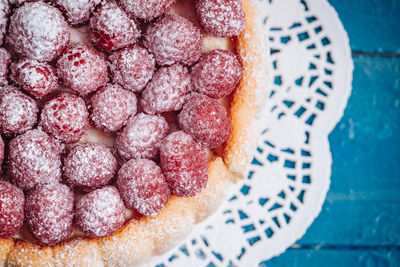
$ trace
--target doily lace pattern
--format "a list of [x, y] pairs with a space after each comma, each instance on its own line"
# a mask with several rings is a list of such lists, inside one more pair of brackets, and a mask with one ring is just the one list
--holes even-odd
[[283, 252], [297, 240], [302, 237], [314, 219], [318, 216], [330, 185], [331, 167], [331, 157], [328, 136], [342, 116], [351, 92], [353, 66], [348, 37], [335, 11], [326, 0], [253, 0], [259, 2], [265, 29], [268, 33], [271, 50], [271, 83], [268, 102], [265, 113], [260, 121], [263, 129], [253, 161], [249, 167], [247, 179], [235, 185], [229, 198], [214, 215], [201, 224], [197, 225], [192, 233], [184, 242], [168, 253], [154, 259], [148, 266], [189, 266], [194, 263], [198, 266], [256, 266], [260, 263]]

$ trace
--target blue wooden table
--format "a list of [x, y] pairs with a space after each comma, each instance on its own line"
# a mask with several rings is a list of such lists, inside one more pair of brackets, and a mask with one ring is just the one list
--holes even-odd
[[328, 0], [336, 9], [349, 35], [355, 68], [352, 94], [343, 118], [329, 137], [333, 159], [331, 187], [325, 204], [321, 213], [304, 237], [284, 254], [260, 265], [263, 266], [363, 266], [400, 266], [400, 0]]

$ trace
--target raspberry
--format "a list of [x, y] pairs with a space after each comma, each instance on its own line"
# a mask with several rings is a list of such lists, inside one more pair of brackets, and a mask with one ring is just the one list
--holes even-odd
[[105, 85], [108, 80], [108, 75], [107, 64], [104, 58], [92, 47], [81, 44], [74, 44], [69, 46], [67, 50], [57, 61], [57, 70], [59, 78], [62, 80], [63, 84], [69, 87], [79, 94], [82, 95], [86, 95]]
[[170, 196], [170, 190], [160, 167], [153, 161], [146, 159], [132, 159], [123, 165], [121, 169], [119, 170], [117, 180], [117, 187], [127, 207], [135, 210], [144, 215], [154, 217], [164, 208], [167, 203]]
[[109, 84], [98, 91], [91, 97], [91, 119], [96, 127], [106, 132], [116, 132], [126, 125], [129, 119], [137, 113], [137, 101], [136, 96], [134, 93], [124, 89], [118, 85]]
[[129, 14], [134, 17], [136, 17], [148, 21], [152, 20], [157, 17], [165, 13], [177, 0], [139, 0], [135, 1], [129, 0], [120, 0], [121, 5], [125, 10]]
[[10, 12], [10, 5], [8, 1], [7, 0], [4, 0], [0, 1], [0, 45], [4, 44], [3, 43], [3, 40], [7, 30], [8, 16]]
[[9, 144], [8, 162], [9, 172], [13, 183], [25, 190], [30, 190], [39, 185], [58, 183], [61, 177], [61, 162], [60, 155], [63, 149], [62, 145], [45, 133], [40, 130], [29, 130], [25, 134], [15, 137]]
[[114, 51], [123, 48], [136, 42], [141, 35], [137, 23], [132, 19], [116, 4], [112, 2], [107, 2], [101, 6], [98, 12], [94, 13], [90, 20], [90, 39], [96, 46], [105, 51]]
[[7, 81], [8, 67], [11, 62], [11, 56], [9, 52], [5, 49], [4, 48], [0, 48], [0, 85], [4, 85], [7, 84]]
[[58, 78], [53, 67], [46, 63], [42, 63], [35, 60], [24, 59], [16, 63], [11, 63], [11, 74], [10, 79], [28, 93], [37, 98], [42, 98], [42, 97], [51, 93], [58, 88]]
[[8, 182], [4, 181], [0, 181], [0, 238], [9, 238], [13, 236], [18, 233], [23, 224], [24, 220], [24, 207], [25, 199], [23, 191], [17, 187]]
[[192, 78], [194, 89], [198, 92], [213, 98], [221, 98], [230, 95], [236, 87], [241, 79], [242, 69], [236, 55], [228, 51], [218, 49], [204, 54], [192, 69]]
[[141, 47], [137, 45], [133, 45], [120, 51], [118, 51], [109, 56], [110, 66], [110, 70], [112, 74], [114, 82], [119, 84], [125, 88], [134, 92], [140, 92], [152, 78], [155, 68], [155, 61], [153, 55], [149, 53], [146, 49]]
[[26, 95], [12, 86], [5, 86], [0, 91], [0, 132], [6, 135], [20, 134], [32, 128], [36, 124], [37, 120], [38, 112], [38, 108], [36, 102], [30, 97]]
[[196, 14], [198, 18], [201, 25], [206, 32], [213, 35], [221, 37], [229, 37], [238, 36], [243, 30], [245, 26], [245, 16], [243, 11], [242, 4], [241, 0], [232, 0], [228, 1], [224, 0], [198, 0], [195, 6], [196, 10]]
[[101, 144], [91, 143], [87, 143], [74, 147], [68, 154], [64, 161], [64, 175], [68, 184], [77, 189], [87, 192], [106, 185], [115, 175], [117, 167], [117, 162], [110, 149]]
[[45, 131], [66, 143], [73, 143], [78, 141], [86, 131], [89, 125], [89, 116], [83, 99], [75, 95], [67, 93], [61, 93], [46, 102], [41, 113], [40, 124]]
[[88, 21], [91, 13], [94, 9], [102, 0], [81, 0], [77, 1], [77, 0], [73, 1], [69, 0], [49, 0], [53, 3], [56, 4], [66, 17], [68, 22], [73, 25], [80, 24], [84, 23]]
[[216, 100], [200, 94], [193, 93], [188, 97], [184, 106], [178, 117], [179, 126], [186, 132], [195, 138], [196, 141], [207, 147], [214, 148], [224, 143], [227, 139], [231, 131], [231, 124], [226, 111], [224, 107]]
[[208, 179], [208, 159], [205, 150], [189, 135], [182, 131], [178, 131], [171, 134], [164, 139], [160, 148], [160, 157], [161, 165], [170, 189], [174, 195], [180, 196], [191, 197], [202, 191], [202, 189], [206, 186]]
[[125, 220], [125, 206], [116, 188], [112, 186], [105, 186], [104, 188], [98, 189], [87, 194], [77, 201], [76, 205], [75, 216], [76, 223], [82, 231], [92, 237], [105, 236], [115, 231], [121, 227]]
[[26, 2], [33, 2], [38, 0], [8, 0], [8, 2], [12, 5], [20, 6]]
[[36, 188], [28, 194], [26, 199], [25, 214], [28, 228], [37, 240], [44, 245], [54, 245], [62, 241], [72, 233], [72, 228], [74, 212], [74, 194], [66, 185], [60, 184], [54, 184], [52, 185], [46, 185]]
[[70, 35], [66, 21], [59, 10], [43, 2], [40, 1], [27, 3], [15, 10], [14, 14], [11, 16], [9, 26], [9, 33], [6, 40], [13, 50], [22, 56], [23, 56], [40, 61], [51, 61], [61, 54], [70, 41]]
[[180, 110], [184, 103], [186, 93], [191, 90], [191, 80], [187, 68], [179, 64], [173, 64], [175, 65], [160, 68], [155, 74], [152, 80], [151, 80], [142, 94], [141, 104], [145, 112], [149, 114], [161, 113], [171, 111]]
[[1, 136], [0, 134], [0, 166], [2, 166], [4, 158], [4, 151], [5, 145], [2, 137]]
[[166, 121], [163, 117], [155, 115], [147, 115], [143, 113], [139, 113], [139, 114], [131, 118], [126, 126], [119, 134], [115, 141], [115, 145], [120, 155], [127, 160], [134, 158], [147, 158], [154, 159], [158, 155], [159, 149], [159, 144], [164, 137], [166, 136], [169, 129], [168, 123]]
[[147, 28], [144, 44], [148, 49], [155, 56], [156, 60], [159, 65], [170, 65], [177, 62], [187, 65], [191, 65], [199, 59], [201, 55], [202, 43], [202, 37], [200, 31], [200, 29], [187, 19], [177, 15], [165, 15]]

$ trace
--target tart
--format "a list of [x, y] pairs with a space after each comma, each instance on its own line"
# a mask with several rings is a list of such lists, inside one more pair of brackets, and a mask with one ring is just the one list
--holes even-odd
[[[130, 266], [139, 265], [169, 250], [189, 234], [193, 225], [205, 219], [215, 211], [226, 195], [227, 187], [243, 177], [257, 140], [258, 130], [257, 119], [261, 112], [267, 97], [267, 64], [269, 51], [257, 12], [257, 0], [248, 0], [227, 2], [218, 0], [203, 1], [199, 0], [128, 1], [110, 2], [108, 8], [96, 9], [99, 1], [88, 1], [79, 13], [69, 1], [52, 0], [53, 4], [61, 9], [68, 22], [75, 25], [87, 20], [92, 11], [90, 26], [69, 27], [72, 44], [67, 47], [65, 25], [59, 21], [60, 36], [49, 53], [21, 44], [17, 53], [25, 53], [27, 58], [12, 64], [11, 81], [41, 103], [39, 130], [30, 130], [19, 136], [22, 127], [6, 136], [16, 148], [8, 149], [18, 158], [18, 144], [25, 142], [26, 136], [44, 143], [36, 148], [48, 168], [42, 172], [38, 166], [32, 166], [33, 170], [57, 182], [64, 180], [66, 185], [45, 184], [44, 178], [27, 183], [22, 177], [20, 186], [25, 192], [25, 215], [31, 221], [27, 227], [33, 232], [41, 226], [32, 217], [45, 210], [53, 195], [62, 196], [65, 204], [57, 210], [66, 226], [70, 224], [74, 189], [82, 192], [75, 200], [75, 222], [81, 230], [57, 226], [41, 238], [42, 245], [23, 227], [20, 233], [10, 238], [0, 238], [0, 266]], [[191, 32], [183, 32], [191, 40], [189, 52], [175, 51], [172, 59], [157, 48], [165, 41], [156, 34], [159, 29], [188, 22], [203, 34], [200, 43]], [[225, 50], [235, 53], [240, 60], [240, 65], [230, 64], [228, 70], [240, 68], [241, 76], [234, 75], [225, 82], [235, 85], [234, 89], [208, 90], [207, 70], [204, 65], [217, 58], [229, 63], [231, 59]], [[232, 10], [242, 7], [245, 25], [235, 16], [220, 16], [222, 24], [235, 21], [232, 27], [220, 27], [205, 13], [209, 2], [213, 2], [211, 14], [219, 13], [218, 5], [229, 5]], [[18, 65], [47, 68], [43, 84], [30, 86], [18, 72]], [[156, 151], [135, 145], [124, 132], [136, 130], [147, 136], [146, 131], [157, 132], [151, 145]], [[136, 79], [123, 75], [128, 71], [121, 66], [120, 55], [133, 53], [140, 58], [141, 70], [134, 74]], [[128, 21], [116, 28], [118, 38], [106, 35], [107, 24], [97, 15], [102, 12], [119, 16]], [[217, 124], [212, 119], [206, 122], [209, 131], [203, 132], [204, 125], [195, 123], [198, 118], [192, 111], [200, 109], [209, 114], [226, 114], [227, 121]], [[96, 159], [87, 155], [101, 155], [109, 160], [99, 163], [100, 169], [74, 172], [74, 166]], [[121, 121], [112, 120], [113, 116], [104, 116], [104, 106], [115, 106], [114, 102], [109, 102], [110, 96], [114, 100], [119, 100]], [[169, 99], [165, 103], [157, 98], [158, 89], [169, 83], [175, 90], [167, 95], [178, 94], [179, 98]], [[0, 183], [0, 188], [12, 193], [18, 213], [24, 205], [23, 194], [20, 188], [8, 189]], [[146, 192], [149, 180], [157, 190], [157, 204], [147, 203], [140, 192]], [[8, 46], [16, 46], [26, 32], [12, 31], [13, 25], [6, 37]], [[54, 94], [54, 77], [69, 88], [49, 100], [48, 96]], [[102, 204], [88, 208], [100, 196], [109, 199], [112, 210], [102, 210]], [[192, 160], [183, 163], [186, 173], [177, 173], [172, 161], [181, 158]], [[91, 212], [97, 208], [107, 223], [96, 224], [89, 221], [98, 215]], [[112, 82], [105, 76], [104, 54], [113, 54], [108, 59], [108, 67], [112, 75]], [[64, 175], [56, 171], [60, 168], [60, 155], [65, 152], [66, 147], [69, 152], [64, 161]], [[118, 161], [122, 166], [117, 173], [117, 164], [110, 152], [110, 147], [115, 147], [119, 155]], [[71, 77], [77, 67], [87, 68], [82, 75]], [[148, 24], [146, 37], [140, 40], [140, 30]], [[90, 114], [83, 107], [82, 99], [91, 103]], [[199, 75], [188, 79], [189, 71], [187, 65]], [[137, 182], [133, 184], [125, 179], [137, 175]], [[153, 3], [154, 7], [144, 11], [145, 2]], [[60, 20], [57, 12], [51, 15], [56, 22]], [[5, 92], [16, 92], [11, 85]], [[127, 12], [114, 13], [116, 7]], [[86, 75], [96, 76], [92, 83]], [[132, 159], [132, 155], [139, 155], [142, 159]], [[179, 79], [179, 86], [175, 86], [174, 79]], [[85, 155], [85, 162], [76, 164]], [[14, 5], [21, 5], [23, 1], [15, 1]], [[140, 112], [134, 107], [140, 102]], [[132, 209], [125, 212], [124, 204]], [[60, 233], [53, 239], [55, 229]], [[168, 111], [167, 116], [156, 115]], [[87, 125], [90, 115], [92, 127]], [[15, 172], [21, 168], [15, 163]], [[128, 198], [136, 193], [134, 201]], [[138, 42], [144, 42], [139, 46], [132, 45]], [[195, 52], [200, 47], [203, 54]], [[38, 1], [37, 8], [44, 8]], [[93, 176], [94, 181], [84, 179]], [[114, 176], [118, 176], [116, 182], [112, 182]], [[148, 71], [155, 73], [149, 78]], [[44, 63], [53, 60], [56, 64]], [[172, 30], [181, 31], [178, 26]], [[140, 100], [136, 92], [141, 92]], [[118, 138], [113, 134], [118, 131]], [[94, 43], [98, 50], [92, 48]]]

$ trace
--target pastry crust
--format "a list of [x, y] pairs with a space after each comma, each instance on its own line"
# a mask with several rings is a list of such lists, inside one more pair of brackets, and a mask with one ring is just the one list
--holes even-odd
[[172, 196], [165, 208], [155, 218], [143, 217], [137, 220], [130, 220], [124, 226], [114, 233], [106, 237], [89, 239], [79, 238], [65, 242], [53, 247], [41, 247], [26, 241], [7, 239], [0, 239], [0, 266], [131, 266], [138, 265], [147, 261], [152, 257], [163, 253], [172, 248], [189, 234], [194, 224], [203, 220], [215, 211], [226, 196], [226, 188], [239, 177], [243, 177], [248, 163], [252, 156], [258, 133], [257, 120], [266, 99], [268, 81], [266, 77], [268, 72], [267, 63], [269, 50], [266, 43], [267, 39], [261, 28], [261, 19], [257, 17], [256, 9], [257, 0], [243, 0], [243, 6], [246, 17], [246, 28], [237, 40], [237, 48], [243, 67], [243, 74], [242, 81], [233, 95], [229, 111], [233, 130], [220, 156], [214, 156], [209, 165], [209, 178], [207, 186], [200, 194], [191, 198], [183, 198]]

